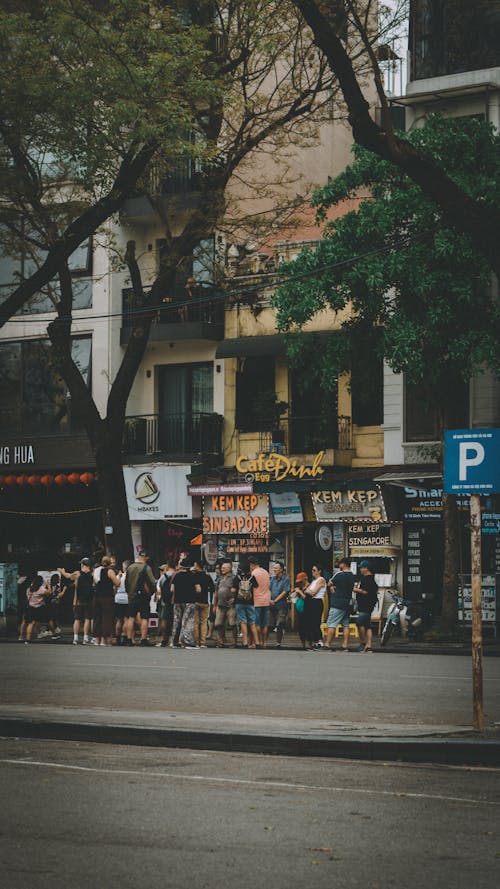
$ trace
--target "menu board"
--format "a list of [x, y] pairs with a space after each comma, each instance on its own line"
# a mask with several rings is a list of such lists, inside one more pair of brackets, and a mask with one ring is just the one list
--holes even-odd
[[412, 597], [418, 597], [422, 591], [422, 538], [421, 527], [405, 527], [404, 563], [405, 587], [406, 594]]

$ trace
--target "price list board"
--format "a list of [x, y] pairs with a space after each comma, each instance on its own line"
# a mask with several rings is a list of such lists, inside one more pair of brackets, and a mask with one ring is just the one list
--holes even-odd
[[416, 526], [406, 526], [404, 530], [404, 584], [405, 594], [412, 598], [419, 598], [423, 592], [422, 575], [422, 535], [421, 528]]

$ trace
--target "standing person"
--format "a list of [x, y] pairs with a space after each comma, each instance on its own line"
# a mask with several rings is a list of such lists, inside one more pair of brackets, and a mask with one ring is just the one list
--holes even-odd
[[345, 653], [349, 652], [348, 644], [349, 638], [350, 612], [350, 603], [352, 598], [355, 581], [355, 577], [350, 570], [350, 562], [344, 558], [339, 561], [340, 571], [330, 580], [330, 607], [327, 619], [328, 628], [326, 646], [330, 649], [336, 627], [341, 624], [343, 628], [343, 639], [341, 651]]
[[176, 573], [171, 584], [172, 600], [174, 610], [173, 629], [173, 639], [178, 638], [180, 645], [189, 650], [200, 648], [195, 642], [193, 633], [194, 629], [196, 594], [200, 592], [201, 588], [194, 574], [189, 571], [190, 565], [185, 557], [180, 562]]
[[255, 611], [253, 593], [253, 589], [249, 567], [242, 565], [238, 576], [238, 586], [235, 597], [235, 606], [237, 617], [241, 632], [242, 638], [242, 647], [255, 649], [258, 644], [258, 637], [255, 620]]
[[48, 621], [49, 634], [52, 640], [57, 640], [61, 638], [60, 616], [60, 607], [61, 601], [67, 590], [67, 585], [61, 584], [61, 577], [58, 573], [54, 573], [46, 584], [47, 598]]
[[98, 577], [94, 587], [94, 631], [97, 638], [97, 643], [103, 646], [111, 644], [113, 632], [115, 597], [115, 591], [120, 587], [120, 579], [115, 572], [112, 566], [112, 559], [108, 556], [102, 556], [101, 566], [97, 571]]
[[67, 579], [74, 582], [74, 590], [73, 609], [74, 613], [73, 634], [73, 645], [78, 645], [79, 633], [81, 624], [83, 623], [83, 645], [90, 644], [90, 633], [92, 614], [93, 582], [90, 559], [84, 557], [80, 563], [80, 570], [70, 573], [66, 572], [65, 569], [59, 568], [59, 573]]
[[237, 617], [234, 605], [239, 583], [238, 577], [232, 575], [232, 565], [228, 562], [224, 562], [221, 566], [221, 578], [217, 586], [214, 596], [215, 620], [215, 628], [217, 632], [217, 641], [216, 646], [222, 649], [225, 645], [225, 636], [226, 624], [228, 624], [232, 632], [233, 638], [233, 648], [237, 648]]
[[[207, 640], [211, 640], [213, 637], [215, 625], [215, 611], [214, 600], [213, 595], [210, 603], [208, 627]], [[216, 591], [222, 576], [220, 564], [216, 564], [214, 570], [215, 576], [214, 581], [214, 590]]]
[[359, 652], [372, 653], [373, 627], [371, 623], [371, 615], [378, 601], [378, 587], [373, 574], [372, 564], [367, 560], [361, 560], [360, 565], [361, 582], [356, 589], [356, 595], [358, 607], [357, 622], [360, 635], [360, 645], [358, 649]]
[[249, 561], [252, 581], [251, 582], [254, 589], [254, 600], [256, 619], [256, 626], [259, 640], [259, 644], [263, 649], [267, 648], [268, 625], [269, 619], [269, 610], [271, 597], [271, 593], [269, 585], [269, 573], [265, 569], [261, 567], [257, 558], [253, 556]]
[[321, 567], [317, 565], [312, 565], [312, 581], [305, 589], [306, 598], [304, 603], [305, 607], [304, 611], [305, 617], [306, 640], [308, 643], [307, 650], [314, 650], [314, 648], [323, 648], [321, 628], [321, 619], [323, 608], [323, 602], [326, 591], [326, 583], [325, 579], [322, 575]]
[[149, 646], [150, 644], [147, 638], [150, 613], [150, 599], [156, 587], [156, 582], [151, 568], [148, 563], [149, 554], [143, 550], [138, 553], [136, 561], [130, 564], [127, 569], [125, 581], [125, 587], [128, 597], [127, 644], [130, 646], [134, 644], [135, 627], [136, 621], [140, 624], [141, 646]]
[[160, 566], [160, 577], [157, 584], [157, 588], [159, 603], [159, 610], [160, 632], [162, 638], [161, 642], [157, 643], [157, 647], [167, 647], [172, 632], [173, 620], [173, 608], [172, 601], [171, 584], [175, 574], [175, 566], [170, 562]]
[[278, 561], [276, 564], [275, 574], [270, 578], [270, 589], [271, 593], [269, 625], [269, 629], [276, 627], [277, 641], [276, 647], [281, 648], [283, 638], [287, 622], [288, 614], [288, 599], [291, 589], [290, 579], [285, 573], [283, 563]]
[[29, 586], [26, 594], [28, 606], [27, 611], [27, 621], [26, 640], [24, 644], [31, 644], [33, 633], [38, 626], [47, 619], [46, 597], [46, 590], [44, 580], [42, 576], [36, 575], [32, 582]]
[[115, 632], [116, 644], [123, 645], [126, 639], [126, 625], [128, 613], [128, 598], [125, 586], [126, 574], [127, 569], [130, 563], [128, 559], [122, 562], [122, 570], [118, 573], [119, 585], [115, 590], [114, 603]]
[[17, 609], [18, 637], [18, 641], [25, 641], [25, 635], [27, 624], [27, 612], [28, 608], [27, 591], [30, 585], [30, 577], [26, 574], [20, 573], [17, 583]]
[[297, 622], [297, 631], [302, 644], [302, 648], [306, 650], [306, 634], [305, 605], [306, 595], [305, 591], [309, 583], [308, 575], [304, 572], [299, 572], [296, 577], [295, 582], [295, 586], [292, 595], [292, 600], [295, 606], [295, 611]]
[[197, 585], [200, 587], [200, 591], [196, 593], [194, 629], [194, 642], [202, 648], [206, 648], [207, 624], [211, 597], [215, 591], [213, 580], [205, 571], [202, 565], [199, 561], [195, 560], [193, 566], [193, 573], [195, 577]]

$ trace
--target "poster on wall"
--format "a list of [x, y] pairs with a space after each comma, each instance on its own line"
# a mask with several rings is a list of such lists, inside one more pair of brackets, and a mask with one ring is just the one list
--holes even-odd
[[192, 500], [188, 493], [188, 481], [187, 477], [191, 472], [191, 465], [170, 466], [162, 465], [152, 465], [150, 466], [124, 466], [124, 474], [130, 520], [192, 519]]
[[277, 524], [283, 524], [303, 521], [303, 513], [299, 497], [296, 492], [283, 492], [278, 493], [272, 492], [270, 495], [270, 501], [274, 519]]

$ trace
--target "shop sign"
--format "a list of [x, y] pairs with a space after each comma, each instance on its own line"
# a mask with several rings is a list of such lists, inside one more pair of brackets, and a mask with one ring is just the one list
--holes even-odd
[[361, 524], [348, 524], [348, 544], [349, 548], [356, 547], [369, 547], [373, 548], [391, 546], [391, 526], [374, 523], [371, 524], [363, 523]]
[[181, 466], [156, 465], [152, 466], [124, 466], [124, 475], [130, 520], [140, 520], [185, 519], [192, 518], [192, 501], [187, 492], [187, 476], [191, 471], [191, 465]]
[[[483, 575], [481, 585], [482, 607], [482, 621], [485, 623], [496, 623], [496, 585], [494, 576]], [[459, 619], [467, 623], [472, 623], [472, 596], [471, 577], [468, 575], [462, 577], [461, 602], [459, 600]]]
[[[409, 487], [405, 487], [403, 491], [404, 500], [403, 511], [403, 519], [408, 520], [442, 520], [443, 502], [443, 488], [424, 489]], [[460, 511], [469, 511], [469, 501], [467, 497], [461, 496], [457, 496], [457, 504]], [[493, 529], [486, 532], [483, 526], [483, 533], [494, 533]], [[497, 518], [492, 513], [489, 518]]]
[[269, 512], [268, 495], [252, 494], [240, 495], [215, 495], [203, 498], [203, 534], [229, 534], [265, 536], [269, 533]]
[[385, 508], [380, 488], [374, 485], [366, 485], [361, 484], [350, 486], [340, 486], [335, 489], [311, 492], [312, 501], [317, 521], [322, 522], [356, 519], [367, 520], [378, 522], [386, 520]]
[[188, 487], [188, 492], [190, 496], [203, 496], [229, 494], [253, 494], [253, 486], [250, 482], [245, 484], [233, 484], [205, 485], [192, 485]]
[[252, 481], [263, 482], [288, 480], [292, 478], [299, 479], [312, 479], [320, 477], [325, 473], [321, 465], [325, 455], [325, 451], [321, 451], [316, 454], [311, 467], [299, 462], [297, 458], [275, 453], [259, 453], [256, 457], [251, 459], [246, 456], [239, 456], [236, 461], [236, 470], [244, 476], [246, 481]]
[[268, 553], [269, 549], [269, 537], [255, 537], [250, 536], [244, 537], [228, 538], [226, 542], [226, 552], [232, 554], [241, 554]]
[[31, 465], [35, 463], [35, 453], [33, 445], [17, 444], [11, 445], [0, 446], [0, 466], [10, 467]]
[[274, 519], [277, 524], [282, 524], [298, 522], [303, 522], [303, 513], [299, 497], [296, 492], [287, 492], [279, 493], [271, 492], [269, 496], [273, 513]]

